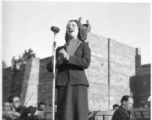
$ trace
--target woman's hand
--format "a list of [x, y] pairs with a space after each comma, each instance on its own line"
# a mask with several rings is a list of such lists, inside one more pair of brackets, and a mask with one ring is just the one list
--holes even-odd
[[66, 60], [67, 61], [69, 57], [69, 56], [65, 50], [63, 49], [62, 48], [59, 52], [60, 57], [61, 61], [65, 61]]
[[16, 112], [15, 112], [12, 114], [18, 117], [20, 117], [20, 113]]

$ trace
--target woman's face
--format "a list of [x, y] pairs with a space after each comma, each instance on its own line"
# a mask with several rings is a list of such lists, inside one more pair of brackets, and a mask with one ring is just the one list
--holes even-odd
[[70, 38], [77, 38], [78, 34], [78, 27], [76, 22], [72, 21], [68, 23], [67, 28], [67, 33]]

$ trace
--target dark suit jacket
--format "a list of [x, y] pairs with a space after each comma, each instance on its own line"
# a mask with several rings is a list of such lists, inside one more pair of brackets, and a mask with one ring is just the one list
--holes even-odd
[[[88, 45], [88, 43], [84, 42], [83, 41], [75, 52], [74, 56], [69, 56], [69, 60], [67, 62], [63, 63], [60, 65], [57, 64], [58, 73], [57, 74], [56, 82], [56, 86], [65, 86], [67, 82], [67, 80], [70, 80], [70, 84], [73, 85], [77, 85], [81, 84], [89, 86], [89, 84], [84, 70], [88, 68], [90, 64], [91, 58], [91, 51]], [[52, 61], [50, 61], [47, 66], [48, 71], [52, 72]], [[63, 46], [59, 47], [58, 47], [56, 51], [56, 56], [58, 59], [59, 55], [59, 51], [63, 48], [65, 47]]]
[[112, 119], [113, 120], [130, 120], [130, 117], [128, 111], [127, 111], [121, 107], [119, 107], [114, 113]]

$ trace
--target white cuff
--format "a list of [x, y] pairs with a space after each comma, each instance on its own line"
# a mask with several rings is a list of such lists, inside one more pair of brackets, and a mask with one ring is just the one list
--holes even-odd
[[69, 60], [69, 56], [68, 54], [66, 59]]

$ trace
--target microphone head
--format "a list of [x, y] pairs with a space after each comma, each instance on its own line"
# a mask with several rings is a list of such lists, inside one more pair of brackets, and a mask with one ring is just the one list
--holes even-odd
[[61, 30], [57, 27], [53, 26], [51, 27], [51, 31], [55, 32], [53, 33], [57, 33]]

